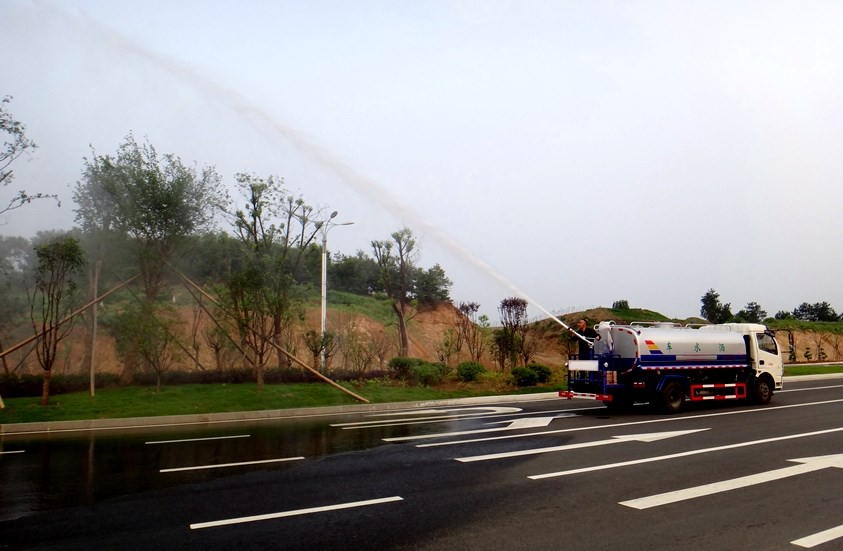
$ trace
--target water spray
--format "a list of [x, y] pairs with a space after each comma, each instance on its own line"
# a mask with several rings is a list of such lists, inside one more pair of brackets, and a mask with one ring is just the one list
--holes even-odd
[[[374, 200], [386, 210], [395, 214], [399, 218], [421, 227], [438, 243], [448, 250], [457, 258], [467, 259], [474, 267], [489, 275], [520, 297], [526, 300], [568, 331], [590, 344], [588, 340], [519, 289], [510, 281], [441, 228], [423, 219], [414, 209], [403, 203], [374, 181], [360, 174], [327, 150], [305, 137], [302, 133], [279, 121], [240, 93], [216, 82], [193, 67], [148, 49], [131, 41], [121, 33], [87, 16], [83, 16], [84, 20], [103, 41], [110, 43], [128, 53], [154, 63], [179, 80], [191, 86], [239, 114], [258, 131], [263, 130], [262, 125], [268, 122], [273, 130], [285, 138], [305, 157], [320, 166], [328, 169], [358, 193]], [[69, 18], [69, 14], [63, 13], [65, 19]]]

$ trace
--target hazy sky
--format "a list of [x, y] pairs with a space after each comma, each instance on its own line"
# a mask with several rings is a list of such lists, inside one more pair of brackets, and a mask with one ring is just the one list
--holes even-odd
[[843, 1], [510, 1], [504, 0], [308, 1], [66, 0], [59, 2], [0, 0], [0, 95], [15, 96], [9, 108], [40, 148], [14, 165], [16, 180], [0, 193], [3, 205], [13, 189], [59, 193], [63, 205], [45, 202], [0, 216], [0, 234], [32, 236], [38, 230], [70, 228], [74, 219], [71, 189], [80, 177], [84, 156], [114, 153], [129, 131], [187, 162], [215, 166], [229, 185], [237, 171], [282, 176], [288, 189], [354, 225], [331, 229], [328, 249], [351, 255], [406, 225], [418, 235], [423, 268], [439, 262], [453, 282], [454, 301], [476, 301], [495, 323], [500, 299], [520, 294], [552, 313], [612, 303], [618, 299], [677, 318], [699, 314], [700, 297], [712, 286], [735, 312], [754, 300], [770, 313], [825, 300], [843, 311], [843, 255], [838, 244], [843, 231]]

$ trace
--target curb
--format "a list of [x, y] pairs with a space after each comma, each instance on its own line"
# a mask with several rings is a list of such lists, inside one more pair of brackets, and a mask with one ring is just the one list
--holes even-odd
[[235, 423], [247, 421], [254, 422], [288, 419], [301, 419], [332, 415], [347, 415], [376, 412], [391, 411], [395, 412], [426, 407], [439, 407], [457, 405], [474, 405], [491, 404], [503, 402], [514, 403], [559, 399], [557, 391], [532, 394], [489, 396], [408, 402], [393, 402], [389, 403], [266, 410], [128, 418], [37, 422], [0, 425], [0, 436], [36, 434], [56, 434], [100, 430], [157, 429], [165, 427]]

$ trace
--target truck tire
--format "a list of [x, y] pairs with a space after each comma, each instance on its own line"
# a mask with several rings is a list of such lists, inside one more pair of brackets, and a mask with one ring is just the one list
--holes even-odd
[[665, 384], [660, 395], [660, 404], [663, 411], [671, 414], [680, 412], [682, 410], [684, 403], [685, 393], [683, 385], [676, 381], [672, 381]]
[[755, 381], [752, 390], [752, 401], [757, 404], [764, 405], [768, 404], [771, 400], [773, 393], [773, 388], [769, 377], [763, 376]]

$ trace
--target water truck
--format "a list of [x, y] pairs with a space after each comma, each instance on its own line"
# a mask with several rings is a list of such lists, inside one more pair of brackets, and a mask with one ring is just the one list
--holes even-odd
[[775, 391], [782, 389], [783, 363], [779, 348], [772, 332], [763, 325], [752, 323], [734, 323], [699, 325], [683, 325], [666, 322], [635, 322], [628, 325], [619, 325], [606, 320], [594, 327], [598, 335], [591, 343], [591, 359], [569, 360], [568, 365], [568, 390], [559, 392], [560, 397], [599, 400], [611, 408], [624, 409], [636, 403], [651, 403], [670, 413], [680, 412], [687, 398], [691, 401], [745, 399], [761, 404], [768, 404]]

